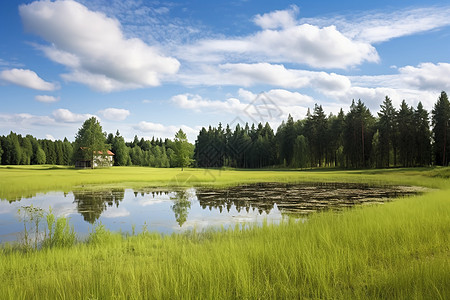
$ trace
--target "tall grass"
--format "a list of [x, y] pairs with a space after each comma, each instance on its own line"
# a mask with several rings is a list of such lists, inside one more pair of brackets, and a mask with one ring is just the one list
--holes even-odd
[[221, 186], [243, 183], [269, 181], [288, 182], [313, 181], [361, 182], [375, 184], [411, 184], [443, 189], [420, 196], [401, 199], [383, 205], [355, 208], [339, 213], [328, 212], [314, 214], [305, 221], [289, 220], [279, 225], [265, 224], [261, 227], [249, 225], [242, 230], [234, 229], [163, 236], [143, 230], [139, 235], [126, 236], [108, 231], [99, 225], [85, 242], [74, 243], [67, 223], [46, 216], [49, 245], [38, 250], [20, 251], [10, 245], [0, 247], [0, 299], [167, 299], [186, 298], [209, 299], [284, 299], [450, 299], [450, 168], [400, 169], [352, 171], [308, 170], [213, 170], [191, 169], [186, 170], [127, 167], [93, 170], [78, 170], [45, 166], [41, 167], [0, 167], [0, 199], [12, 198], [49, 190], [71, 190], [75, 188], [116, 187], [138, 187], [172, 185], [212, 185]]
[[87, 243], [79, 243], [70, 248], [49, 248], [34, 252], [24, 253], [2, 248], [0, 255], [0, 295], [5, 299], [116, 299], [120, 298], [133, 299], [228, 299], [232, 298], [247, 299], [450, 299], [450, 205], [447, 191], [438, 191], [421, 196], [401, 199], [384, 205], [356, 208], [340, 213], [329, 212], [314, 214], [305, 222], [290, 220], [280, 225], [265, 224], [261, 227], [249, 226], [242, 230], [225, 230], [162, 236], [144, 231], [139, 235], [126, 237], [99, 229], [92, 233]]

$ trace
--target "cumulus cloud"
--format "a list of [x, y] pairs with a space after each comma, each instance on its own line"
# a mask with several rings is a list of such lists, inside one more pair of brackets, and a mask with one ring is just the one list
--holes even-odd
[[340, 101], [344, 108], [348, 108], [352, 100], [356, 100], [360, 99], [374, 112], [380, 110], [380, 105], [386, 96], [389, 96], [396, 107], [400, 106], [402, 100], [406, 100], [410, 105], [417, 106], [419, 100], [427, 110], [431, 110], [440, 92], [402, 88], [380, 87], [364, 87], [354, 86], [343, 92], [331, 93], [326, 94], [333, 99]]
[[53, 111], [52, 115], [56, 121], [60, 122], [69, 123], [73, 123], [82, 122], [89, 118], [94, 116], [95, 115], [87, 114], [78, 114], [74, 113], [67, 109], [58, 109], [54, 111]]
[[119, 22], [100, 13], [89, 10], [84, 6], [74, 1], [58, 1], [54, 2], [42, 1], [20, 6], [19, 10], [24, 26], [27, 30], [40, 36], [52, 45], [46, 46], [40, 46], [48, 58], [69, 68], [71, 72], [64, 75], [64, 79], [85, 84], [95, 90], [107, 92], [124, 89], [154, 86], [158, 86], [163, 76], [177, 73], [180, 64], [176, 59], [162, 55], [156, 48], [148, 45], [141, 40], [136, 38], [129, 39], [124, 36]]
[[89, 114], [79, 114], [73, 113], [66, 109], [59, 109], [48, 115], [36, 115], [28, 113], [24, 113], [10, 114], [0, 113], [0, 131], [9, 132], [13, 127], [15, 132], [20, 133], [24, 135], [29, 134], [39, 138], [45, 138], [54, 140], [57, 139], [71, 138], [77, 131], [82, 122], [93, 116]]
[[35, 95], [35, 100], [40, 102], [47, 103], [51, 103], [59, 101], [59, 97], [52, 96], [48, 95], [37, 95], [36, 97]]
[[321, 91], [338, 90], [347, 89], [351, 84], [349, 79], [345, 76], [332, 73], [293, 69], [288, 69], [283, 65], [279, 64], [259, 63], [250, 64], [246, 63], [239, 63], [233, 64], [229, 63], [220, 65], [216, 68], [210, 66], [205, 69], [201, 69], [191, 73], [179, 74], [179, 80], [188, 85], [236, 85], [246, 87], [250, 87], [259, 84], [267, 84], [273, 86], [285, 88], [315, 88]]
[[239, 89], [238, 93], [238, 97], [230, 97], [224, 100], [214, 100], [206, 99], [199, 95], [185, 94], [176, 95], [170, 99], [176, 106], [199, 113], [213, 113], [226, 115], [229, 119], [227, 122], [232, 122], [235, 118], [253, 123], [279, 122], [284, 118], [286, 118], [289, 112], [295, 115], [298, 113], [304, 116], [308, 107], [314, 103], [314, 98], [303, 94], [282, 89], [273, 89], [264, 93], [256, 94], [250, 91], [243, 89]]
[[178, 130], [181, 129], [185, 132], [187, 136], [190, 141], [194, 141], [198, 133], [199, 128], [194, 128], [184, 125], [174, 126], [176, 125], [162, 125], [164, 124], [142, 121], [132, 127], [135, 129], [145, 133], [151, 136], [159, 137], [164, 138], [173, 138]]
[[450, 76], [450, 63], [440, 63], [436, 64], [430, 63], [421, 63], [417, 67], [411, 66], [406, 66], [399, 69], [399, 71], [404, 80], [410, 87], [425, 90], [432, 90], [437, 91], [446, 90], [450, 89], [450, 83], [448, 79]]
[[[263, 93], [265, 95], [275, 104], [281, 106], [298, 105], [302, 105], [314, 103], [314, 99], [307, 95], [302, 94], [298, 92], [294, 92], [282, 89], [273, 89]], [[254, 102], [257, 101], [258, 94], [252, 92], [244, 89], [239, 89], [238, 93], [240, 98], [250, 101], [250, 104], [259, 104]]]
[[226, 112], [229, 113], [237, 113], [244, 110], [248, 104], [243, 103], [239, 100], [235, 98], [229, 98], [224, 101], [214, 100], [205, 99], [199, 95], [187, 94], [180, 94], [175, 96], [170, 99], [175, 105], [181, 108], [186, 109], [192, 110], [196, 112], [202, 112], [204, 111], [220, 113]]
[[111, 108], [107, 108], [103, 110], [102, 109], [99, 113], [106, 119], [109, 120], [120, 121], [124, 120], [130, 115], [130, 111], [125, 109]]
[[276, 65], [265, 63], [248, 64], [242, 63], [237, 64], [226, 64], [220, 65], [221, 75], [227, 79], [237, 85], [240, 83], [243, 86], [250, 86], [261, 83], [266, 84], [270, 84], [275, 86], [299, 88], [304, 87], [309, 84], [309, 78], [293, 70], [288, 70], [282, 65]]
[[379, 62], [379, 57], [374, 47], [367, 43], [352, 40], [346, 37], [333, 26], [320, 28], [316, 26], [308, 24], [303, 24], [296, 26], [287, 28], [279, 31], [273, 30], [265, 30], [256, 34], [251, 38], [253, 50], [257, 52], [261, 50], [274, 61], [285, 61], [303, 64], [318, 68], [346, 68], [352, 66], [358, 65], [365, 61], [372, 62]]
[[379, 57], [377, 51], [370, 43], [350, 38], [341, 33], [334, 25], [321, 27], [306, 23], [299, 24], [294, 18], [299, 9], [293, 5], [289, 10], [277, 11], [262, 15], [257, 15], [253, 21], [263, 29], [253, 34], [239, 38], [219, 39], [206, 39], [189, 46], [183, 46], [180, 50], [180, 57], [192, 62], [218, 62], [231, 59], [244, 59], [248, 61], [263, 60], [270, 62], [279, 62], [305, 64], [315, 68], [346, 68], [366, 62], [379, 62]]
[[26, 113], [20, 113], [18, 114], [0, 114], [0, 127], [10, 130], [12, 128], [28, 128], [36, 126], [54, 126], [56, 123], [54, 119], [48, 116], [39, 116]]
[[56, 140], [54, 136], [50, 134], [46, 134], [45, 137], [45, 139], [52, 140], [50, 141], [55, 141]]
[[423, 63], [416, 66], [406, 66], [397, 68], [398, 73], [388, 75], [360, 76], [350, 76], [351, 86], [347, 89], [331, 91], [322, 91], [328, 98], [339, 100], [343, 102], [348, 102], [352, 99], [359, 99], [366, 100], [372, 104], [371, 108], [378, 110], [381, 103], [386, 95], [392, 99], [395, 105], [399, 105], [403, 99], [415, 106], [420, 100], [426, 109], [430, 110], [439, 95], [440, 91], [450, 89], [450, 83], [446, 80], [450, 75], [450, 63]]
[[259, 14], [254, 17], [254, 23], [264, 29], [272, 29], [292, 27], [296, 25], [296, 17], [300, 9], [295, 5], [291, 5], [289, 9], [285, 10], [278, 10], [268, 13], [261, 15]]
[[239, 60], [249, 62], [260, 61], [303, 64], [316, 68], [346, 68], [359, 65], [365, 62], [379, 62], [379, 56], [373, 44], [387, 41], [391, 39], [437, 29], [450, 25], [450, 6], [414, 8], [387, 12], [373, 11], [358, 15], [339, 16], [323, 18], [308, 18], [298, 19], [299, 8], [294, 5], [285, 10], [279, 10], [260, 15], [256, 15], [252, 21], [262, 29], [250, 35], [232, 38], [212, 39], [201, 40], [189, 46], [183, 45], [180, 51], [180, 56], [190, 62], [235, 62]]
[[53, 83], [47, 82], [41, 78], [33, 71], [25, 69], [19, 69], [13, 68], [15, 69], [3, 70], [0, 74], [0, 79], [9, 83], [32, 89], [44, 91], [52, 91], [57, 89], [57, 85]]

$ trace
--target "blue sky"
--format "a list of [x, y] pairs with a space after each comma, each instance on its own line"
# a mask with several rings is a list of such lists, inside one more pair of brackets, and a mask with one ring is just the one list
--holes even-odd
[[450, 91], [450, 4], [446, 1], [225, 1], [177, 1], [169, 2], [129, 0], [29, 1], [11, 0], [0, 3], [0, 136], [12, 131], [44, 138], [73, 140], [78, 128], [90, 115], [99, 118], [105, 131], [115, 133], [117, 129], [129, 141], [135, 136], [173, 138], [175, 131], [182, 128], [193, 143], [200, 127], [228, 123], [260, 121], [270, 123], [275, 129], [290, 112], [295, 119], [304, 118], [308, 108], [313, 108], [315, 103], [321, 104], [327, 113], [337, 113], [341, 107], [347, 111], [352, 99], [362, 99], [374, 114], [387, 94], [397, 107], [403, 99], [415, 107], [420, 100], [429, 111], [442, 90]]

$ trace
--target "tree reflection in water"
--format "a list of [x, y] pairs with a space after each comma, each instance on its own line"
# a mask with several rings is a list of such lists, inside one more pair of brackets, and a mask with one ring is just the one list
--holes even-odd
[[106, 210], [108, 206], [111, 207], [114, 205], [118, 207], [120, 202], [124, 199], [125, 190], [121, 189], [113, 189], [115, 190], [101, 191], [73, 191], [74, 198], [74, 202], [77, 206], [77, 211], [83, 216], [84, 220], [92, 224], [97, 220], [98, 220], [102, 213]]
[[378, 203], [387, 201], [394, 197], [416, 194], [418, 192], [410, 187], [390, 186], [385, 186], [377, 187], [366, 184], [348, 183], [302, 183], [294, 184], [272, 183], [259, 183], [218, 189], [197, 188], [196, 193], [200, 206], [204, 209], [217, 209], [222, 213], [225, 209], [229, 212], [234, 206], [237, 212], [255, 210], [260, 214], [264, 213], [269, 214], [276, 205], [277, 209], [282, 213], [293, 214], [308, 214], [315, 211], [333, 209], [338, 210], [343, 208], [365, 203]]
[[175, 218], [180, 227], [186, 222], [189, 211], [191, 207], [191, 203], [190, 198], [192, 194], [190, 190], [178, 190], [180, 191], [176, 191], [172, 194], [174, 194], [171, 198], [171, 200], [175, 202], [174, 203], [171, 208], [175, 215]]
[[[402, 187], [386, 186], [380, 187], [370, 186], [366, 184], [342, 183], [306, 183], [294, 184], [272, 183], [259, 183], [226, 188], [210, 189], [206, 188], [167, 190], [160, 191], [156, 190], [147, 190], [133, 191], [135, 198], [142, 198], [146, 195], [151, 195], [154, 200], [168, 194], [173, 204], [170, 208], [175, 215], [176, 221], [181, 228], [186, 221], [192, 204], [192, 199], [198, 199], [199, 206], [206, 210], [216, 210], [223, 214], [230, 213], [234, 210], [240, 213], [256, 212], [260, 214], [270, 214], [274, 209], [278, 210], [283, 214], [308, 214], [315, 211], [333, 209], [339, 209], [365, 203], [377, 203], [387, 201], [391, 198], [418, 193], [413, 189]], [[78, 212], [83, 216], [84, 220], [93, 224], [107, 208], [114, 205], [118, 207], [120, 202], [124, 199], [125, 190], [120, 189], [105, 191], [73, 191], [74, 197]]]

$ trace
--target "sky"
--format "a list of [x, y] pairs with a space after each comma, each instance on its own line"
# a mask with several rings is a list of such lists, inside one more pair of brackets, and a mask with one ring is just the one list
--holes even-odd
[[402, 99], [415, 108], [420, 100], [429, 112], [443, 89], [450, 92], [450, 3], [446, 1], [270, 1], [244, 0], [214, 1], [192, 0], [168, 2], [137, 0], [29, 1], [11, 0], [0, 3], [0, 135], [7, 135], [11, 131], [24, 135], [30, 134], [38, 138], [73, 140], [78, 130], [86, 119], [93, 116], [99, 119], [104, 131], [111, 133], [118, 131], [130, 142], [136, 134], [140, 138], [172, 138], [181, 127], [192, 143], [202, 127], [230, 124], [268, 122], [275, 129], [290, 113], [295, 120], [305, 118], [308, 108], [313, 109], [316, 103], [322, 105], [327, 114], [348, 111], [351, 101], [361, 99], [375, 116], [385, 96], [389, 96], [398, 109]]

